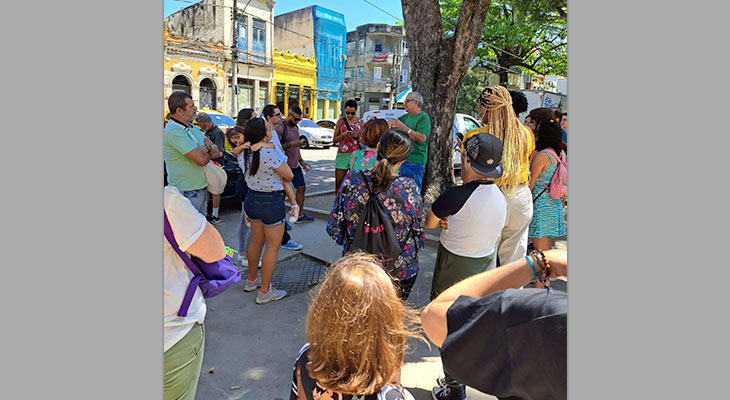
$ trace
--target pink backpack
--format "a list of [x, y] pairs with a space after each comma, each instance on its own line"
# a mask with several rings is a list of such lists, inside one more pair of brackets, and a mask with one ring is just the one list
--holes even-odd
[[554, 150], [548, 148], [543, 151], [555, 158], [557, 160], [557, 164], [555, 172], [552, 177], [549, 186], [540, 178], [538, 177], [543, 184], [548, 187], [548, 193], [550, 198], [555, 199], [562, 199], [567, 193], [567, 165], [565, 152], [562, 150], [559, 158]]

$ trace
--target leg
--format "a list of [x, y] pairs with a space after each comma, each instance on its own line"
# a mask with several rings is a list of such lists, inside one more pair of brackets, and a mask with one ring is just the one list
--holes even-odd
[[304, 203], [306, 186], [298, 186], [296, 190], [296, 201], [299, 207], [299, 216], [303, 216], [303, 205]]
[[184, 337], [164, 353], [164, 400], [175, 400], [179, 399], [190, 400], [194, 400], [201, 369], [204, 350], [205, 332], [204, 325], [196, 323]]
[[251, 221], [251, 227], [252, 235], [251, 240], [248, 246], [247, 255], [249, 265], [248, 274], [248, 279], [250, 283], [257, 279], [257, 268], [251, 266], [258, 266], [258, 262], [261, 257], [261, 253], [265, 240], [264, 227], [261, 221]]
[[348, 171], [345, 169], [335, 169], [335, 176], [336, 180], [335, 184], [336, 190], [335, 195], [339, 192], [340, 187], [345, 176]]
[[551, 239], [548, 235], [544, 237], [540, 238], [532, 238], [532, 242], [535, 249], [536, 250], [542, 251], [546, 251], [550, 249], [551, 247]]
[[214, 217], [218, 217], [218, 214], [221, 200], [220, 195], [212, 194], [211, 193], [212, 201], [212, 216]]
[[498, 255], [501, 265], [516, 261], [523, 257], [526, 253], [528, 238], [528, 231], [530, 222], [533, 214], [531, 193], [527, 185], [522, 185], [517, 190], [516, 195], [507, 201], [507, 213], [505, 225], [502, 231], [498, 248]]
[[250, 238], [251, 231], [245, 222], [246, 216], [245, 212], [245, 208], [242, 203], [242, 207], [238, 232], [239, 244], [239, 257], [246, 258], [248, 241]]
[[268, 291], [272, 276], [275, 270], [281, 238], [285, 229], [284, 223], [279, 224], [271, 227], [263, 227], [263, 233], [265, 237], [266, 249], [265, 249], [262, 261], [262, 280], [261, 285], [262, 291]]

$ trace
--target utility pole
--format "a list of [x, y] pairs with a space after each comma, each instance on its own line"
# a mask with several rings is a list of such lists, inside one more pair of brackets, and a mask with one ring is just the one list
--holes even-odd
[[236, 115], [238, 108], [238, 91], [239, 89], [237, 83], [238, 57], [237, 39], [238, 35], [237, 14], [237, 0], [233, 0], [232, 19], [232, 44], [231, 48], [232, 52], [232, 69], [231, 71], [232, 75], [231, 82], [233, 97], [231, 104], [232, 109], [231, 111], [231, 115]]
[[398, 41], [397, 47], [394, 51], [393, 60], [393, 64], [391, 78], [391, 93], [389, 101], [389, 109], [394, 109], [397, 96], [397, 92], [399, 80], [400, 80], [401, 59], [402, 37], [399, 43]]

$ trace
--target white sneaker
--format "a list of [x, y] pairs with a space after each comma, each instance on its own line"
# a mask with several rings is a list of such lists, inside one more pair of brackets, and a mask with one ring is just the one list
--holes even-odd
[[[248, 267], [248, 261], [246, 257], [241, 257], [239, 254], [238, 259], [239, 264], [240, 262], [240, 266], [247, 267]], [[259, 260], [258, 267], [260, 269], [262, 265], [261, 260]]]
[[275, 289], [270, 283], [269, 287], [269, 291], [265, 294], [262, 293], [261, 290], [258, 291], [256, 301], [257, 304], [264, 304], [273, 301], [278, 300], [286, 296], [287, 292], [283, 290]]

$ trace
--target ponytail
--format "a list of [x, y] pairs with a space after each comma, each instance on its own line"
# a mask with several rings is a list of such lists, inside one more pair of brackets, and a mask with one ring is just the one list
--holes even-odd
[[387, 159], [378, 157], [378, 160], [375, 165], [372, 169], [372, 179], [373, 183], [372, 188], [373, 192], [378, 193], [389, 189], [395, 178], [391, 173], [390, 164]]
[[411, 140], [405, 132], [397, 129], [392, 129], [385, 133], [379, 141], [377, 153], [377, 161], [375, 165], [372, 169], [373, 191], [377, 193], [389, 189], [395, 178], [391, 172], [391, 166], [405, 160], [409, 156], [413, 149], [413, 145]]

